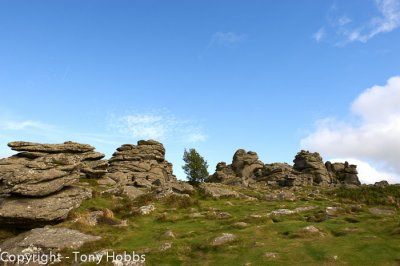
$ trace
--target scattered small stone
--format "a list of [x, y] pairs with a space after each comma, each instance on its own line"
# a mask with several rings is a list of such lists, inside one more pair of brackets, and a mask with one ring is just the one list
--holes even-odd
[[232, 217], [232, 215], [227, 212], [221, 212], [217, 211], [219, 212], [211, 211], [213, 212], [208, 212], [207, 215], [209, 217], [214, 217], [218, 219], [228, 219]]
[[234, 224], [235, 227], [240, 228], [244, 228], [248, 227], [248, 224], [244, 222], [238, 222]]
[[214, 246], [219, 246], [234, 242], [237, 238], [234, 234], [228, 233], [223, 233], [223, 234], [217, 237], [212, 241], [211, 245]]
[[342, 210], [342, 208], [338, 207], [327, 207], [325, 211], [327, 215], [331, 216], [335, 216], [339, 213], [338, 212]]
[[268, 215], [288, 215], [296, 213], [295, 211], [287, 209], [279, 209], [274, 211], [273, 211]]
[[259, 242], [256, 241], [256, 243], [255, 241], [253, 246], [256, 247], [261, 247], [265, 246], [265, 243]]
[[393, 209], [385, 208], [369, 208], [370, 213], [375, 215], [382, 216], [391, 216], [395, 214], [395, 211]]
[[115, 227], [127, 227], [128, 225], [128, 221], [126, 220], [121, 220], [119, 224], [113, 225]]
[[318, 236], [322, 237], [326, 235], [316, 227], [312, 225], [309, 226], [305, 227], [301, 230], [302, 233], [306, 233], [307, 235], [314, 236]]
[[149, 214], [155, 210], [155, 206], [153, 205], [146, 205], [148, 206], [143, 206], [139, 208], [139, 210], [140, 214], [144, 215], [148, 215]]
[[163, 239], [175, 239], [176, 237], [172, 230], [168, 230], [160, 237]]
[[264, 255], [264, 257], [273, 259], [277, 258], [278, 254], [273, 252], [266, 252]]
[[200, 213], [193, 213], [188, 216], [191, 218], [203, 218], [206, 216]]
[[163, 252], [169, 250], [171, 247], [172, 249], [172, 244], [170, 243], [164, 243], [159, 247], [159, 251]]
[[272, 212], [268, 214], [268, 216], [275, 215], [279, 216], [280, 215], [289, 215], [297, 213], [306, 211], [311, 210], [317, 208], [314, 206], [307, 206], [303, 207], [299, 207], [292, 210], [288, 209], [280, 209], [273, 211]]

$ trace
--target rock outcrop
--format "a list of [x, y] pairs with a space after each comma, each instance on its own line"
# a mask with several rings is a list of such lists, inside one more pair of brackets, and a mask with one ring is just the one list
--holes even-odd
[[258, 171], [256, 179], [257, 182], [264, 181], [268, 183], [266, 184], [273, 185], [280, 185], [284, 186], [286, 181], [289, 177], [293, 176], [293, 167], [286, 163], [273, 163], [271, 164], [265, 164], [262, 169], [261, 171]]
[[263, 163], [259, 159], [257, 153], [251, 151], [247, 152], [242, 149], [238, 149], [235, 153], [232, 160], [232, 164], [228, 165], [224, 162], [217, 163], [216, 172], [206, 180], [208, 182], [221, 183], [231, 185], [242, 185], [247, 186], [255, 181], [258, 171], [263, 168]]
[[[173, 169], [172, 164], [165, 160], [165, 147], [160, 143], [153, 140], [139, 140], [137, 145], [125, 144], [118, 148], [109, 161], [108, 173], [105, 177], [115, 181], [118, 186], [132, 186], [147, 191], [154, 190], [159, 193], [191, 193], [194, 191], [193, 187], [186, 183], [178, 181], [173, 173]], [[123, 188], [123, 192], [128, 189]]]
[[80, 206], [81, 202], [86, 199], [91, 198], [91, 190], [78, 187], [68, 187], [59, 192], [43, 197], [21, 197], [13, 196], [3, 199], [0, 203], [0, 224], [25, 228], [31, 228], [43, 226], [49, 224], [54, 224], [62, 221], [67, 218], [70, 211]]
[[98, 177], [106, 173], [107, 161], [101, 160], [105, 155], [94, 151], [94, 146], [72, 142], [66, 142], [62, 144], [43, 144], [28, 142], [12, 142], [7, 145], [12, 149], [20, 152], [10, 157], [0, 160], [0, 206], [0, 223], [24, 227], [34, 227], [58, 222], [66, 218], [69, 212], [74, 208], [78, 207], [83, 200], [91, 197], [91, 190], [74, 187], [81, 177]]
[[302, 150], [295, 157], [293, 166], [286, 163], [281, 163], [263, 164], [258, 158], [255, 152], [246, 152], [241, 149], [236, 152], [231, 165], [227, 165], [223, 162], [217, 164], [216, 172], [207, 179], [207, 182], [220, 183], [232, 185], [243, 185], [247, 186], [256, 182], [264, 182], [268, 185], [277, 186], [314, 186], [353, 185], [357, 186], [361, 183], [358, 178], [356, 165], [351, 165], [347, 163], [333, 163], [327, 162], [324, 164], [323, 160], [319, 153], [314, 153]]
[[319, 153], [310, 153], [312, 152], [302, 150], [295, 156], [293, 169], [298, 172], [298, 176], [306, 182], [304, 183], [309, 183], [310, 180], [309, 177], [312, 177], [312, 184], [323, 185], [328, 185], [333, 183], [331, 176], [326, 168], [322, 158]]
[[93, 147], [89, 145], [72, 142], [66, 142], [62, 144], [43, 144], [17, 141], [19, 142], [11, 142], [7, 145], [13, 150], [20, 152], [8, 158], [0, 160], [0, 196], [7, 196], [12, 194], [29, 197], [42, 197], [61, 190], [66, 187], [78, 182], [80, 177], [99, 177], [105, 174], [107, 170], [107, 161], [103, 160], [104, 154], [95, 152]]
[[120, 183], [124, 183], [140, 187], [150, 188], [155, 185], [156, 186], [171, 181], [175, 181], [176, 178], [173, 174], [172, 164], [165, 160], [165, 149], [162, 144], [156, 141], [150, 140], [146, 141], [142, 140], [135, 145], [129, 144], [125, 144], [118, 148], [109, 161], [108, 177]]
[[354, 185], [358, 186], [361, 185], [360, 180], [359, 182], [357, 167], [356, 165], [352, 165], [347, 162], [343, 163], [332, 163], [328, 161], [325, 165], [328, 171], [336, 182], [348, 185]]
[[102, 237], [84, 234], [78, 231], [65, 228], [55, 228], [48, 226], [43, 228], [36, 228], [9, 239], [0, 244], [0, 250], [9, 254], [17, 255], [22, 254], [37, 254], [35, 255], [47, 254], [50, 252], [58, 252], [64, 249], [78, 250], [82, 245], [86, 243], [100, 240]]

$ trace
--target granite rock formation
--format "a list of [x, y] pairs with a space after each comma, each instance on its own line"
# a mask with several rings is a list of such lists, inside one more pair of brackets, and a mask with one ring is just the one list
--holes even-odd
[[358, 175], [357, 166], [355, 165], [349, 164], [348, 162], [342, 163], [332, 163], [328, 161], [325, 165], [329, 173], [333, 176], [334, 180], [336, 180], [337, 183], [341, 183], [349, 185], [354, 185], [358, 186], [361, 185], [360, 180], [359, 182]]
[[259, 159], [257, 153], [251, 151], [247, 152], [242, 149], [238, 149], [235, 153], [232, 160], [232, 164], [228, 165], [224, 162], [217, 163], [216, 172], [206, 180], [207, 182], [220, 183], [231, 185], [241, 185], [248, 186], [249, 184], [254, 182], [258, 172], [262, 169], [264, 165]]
[[105, 177], [113, 180], [119, 186], [123, 187], [123, 191], [127, 191], [127, 188], [122, 186], [131, 186], [144, 190], [142, 191], [155, 191], [159, 193], [191, 193], [194, 191], [193, 187], [186, 183], [178, 181], [173, 173], [173, 168], [172, 164], [165, 160], [165, 147], [160, 143], [153, 140], [139, 140], [137, 145], [125, 144], [118, 148], [109, 161], [108, 173]]
[[73, 186], [82, 177], [98, 177], [106, 173], [107, 161], [101, 160], [105, 155], [94, 151], [94, 146], [72, 142], [66, 142], [62, 144], [43, 144], [27, 142], [12, 142], [7, 145], [12, 149], [19, 152], [11, 157], [0, 160], [0, 223], [25, 227], [33, 227], [58, 222], [66, 218], [69, 212], [74, 208], [78, 207], [84, 199], [91, 197], [91, 191]]
[[326, 168], [322, 158], [319, 153], [315, 152], [316, 153], [310, 153], [312, 152], [302, 150], [295, 156], [293, 168], [294, 171], [297, 171], [297, 175], [302, 182], [301, 183], [310, 185], [314, 184], [319, 185], [328, 185], [333, 183], [331, 176]]
[[66, 219], [70, 211], [80, 206], [83, 200], [91, 198], [92, 194], [90, 189], [86, 189], [78, 187], [68, 187], [56, 193], [51, 194], [45, 197], [24, 197], [10, 196], [0, 201], [0, 225], [5, 226], [13, 226], [23, 228], [32, 228], [60, 222]]
[[279, 186], [314, 186], [354, 185], [356, 186], [360, 185], [356, 165], [351, 165], [347, 163], [333, 163], [327, 162], [324, 164], [323, 160], [319, 153], [314, 153], [302, 150], [295, 157], [293, 166], [286, 163], [281, 163], [263, 164], [258, 158], [257, 154], [253, 152], [246, 153], [244, 150], [238, 150], [235, 154], [231, 165], [227, 165], [223, 162], [217, 164], [216, 172], [207, 179], [207, 182], [220, 183], [232, 185], [243, 185], [247, 186], [257, 182], [264, 182], [268, 185]]
[[[36, 228], [9, 239], [0, 244], [0, 250], [7, 252], [7, 253], [16, 255], [23, 254], [37, 254], [35, 255], [47, 254], [50, 252], [58, 252], [64, 249], [71, 249], [76, 250], [86, 243], [100, 240], [102, 237], [84, 234], [78, 231], [65, 228], [56, 228], [48, 226], [42, 228]], [[39, 265], [38, 263], [33, 265]]]
[[268, 183], [266, 184], [273, 185], [284, 185], [285, 181], [286, 180], [292, 176], [293, 176], [293, 167], [286, 163], [272, 163], [270, 164], [264, 164], [263, 168], [257, 173], [256, 181], [259, 181], [257, 182], [264, 181]]

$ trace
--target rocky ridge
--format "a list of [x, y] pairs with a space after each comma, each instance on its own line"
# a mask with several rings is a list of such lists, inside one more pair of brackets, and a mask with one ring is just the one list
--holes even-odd
[[221, 183], [231, 185], [237, 185], [248, 186], [257, 182], [264, 182], [268, 185], [285, 187], [302, 186], [323, 186], [350, 185], [358, 186], [361, 184], [358, 178], [357, 165], [351, 165], [347, 162], [343, 163], [334, 163], [328, 162], [324, 163], [320, 154], [302, 150], [295, 157], [293, 161], [294, 165], [292, 166], [286, 163], [279, 163], [265, 164], [259, 160], [257, 153], [253, 152], [247, 152], [242, 149], [238, 149], [233, 156], [232, 164], [228, 165], [224, 162], [217, 163], [215, 174], [208, 177], [207, 182], [216, 183]]
[[[0, 160], [0, 223], [25, 227], [35, 227], [59, 222], [65, 219], [70, 211], [80, 205], [83, 200], [91, 197], [90, 189], [77, 186], [81, 178], [94, 178], [109, 192], [115, 195], [124, 195], [131, 199], [146, 193], [155, 193], [159, 198], [171, 194], [190, 194], [194, 193], [194, 188], [186, 182], [178, 181], [173, 172], [173, 165], [165, 159], [165, 148], [161, 143], [153, 140], [139, 140], [137, 145], [127, 144], [120, 146], [109, 160], [104, 160], [104, 154], [95, 151], [95, 148], [89, 145], [68, 141], [61, 144], [44, 144], [18, 141], [8, 143], [9, 147], [19, 153], [7, 158]], [[222, 162], [217, 165], [216, 172], [207, 179], [207, 183], [221, 183], [227, 185], [250, 186], [263, 183], [273, 186], [329, 186], [342, 184], [349, 185], [360, 185], [357, 174], [356, 166], [345, 163], [336, 163], [324, 162], [319, 154], [301, 150], [295, 157], [293, 166], [285, 163], [265, 164], [259, 160], [257, 153], [240, 149], [235, 152], [231, 165]], [[200, 188], [208, 193], [226, 194], [226, 188], [221, 188], [205, 184]]]

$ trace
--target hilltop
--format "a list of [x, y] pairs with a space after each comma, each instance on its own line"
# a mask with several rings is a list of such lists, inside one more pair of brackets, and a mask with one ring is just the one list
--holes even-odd
[[[48, 254], [55, 252], [70, 257], [61, 259], [60, 265], [75, 264], [74, 251], [93, 257], [113, 252], [120, 254], [127, 252], [145, 256], [145, 262], [132, 263], [128, 259], [100, 262], [104, 265], [291, 265], [295, 264], [318, 265], [324, 264], [377, 265], [394, 265], [400, 263], [400, 226], [399, 222], [400, 186], [380, 182], [374, 185], [360, 185], [356, 164], [324, 162], [317, 152], [301, 151], [294, 158], [293, 165], [286, 163], [265, 164], [259, 160], [257, 153], [241, 149], [235, 152], [231, 163], [221, 162], [216, 166], [216, 171], [197, 187], [177, 179], [173, 172], [173, 166], [165, 158], [166, 151], [162, 144], [153, 140], [140, 140], [137, 145], [125, 144], [119, 147], [110, 159], [105, 160], [104, 155], [89, 145], [69, 141], [62, 144], [45, 144], [26, 142], [10, 142], [9, 147], [19, 153], [0, 161], [0, 250], [15, 254]], [[83, 264], [85, 257], [79, 257]]]

